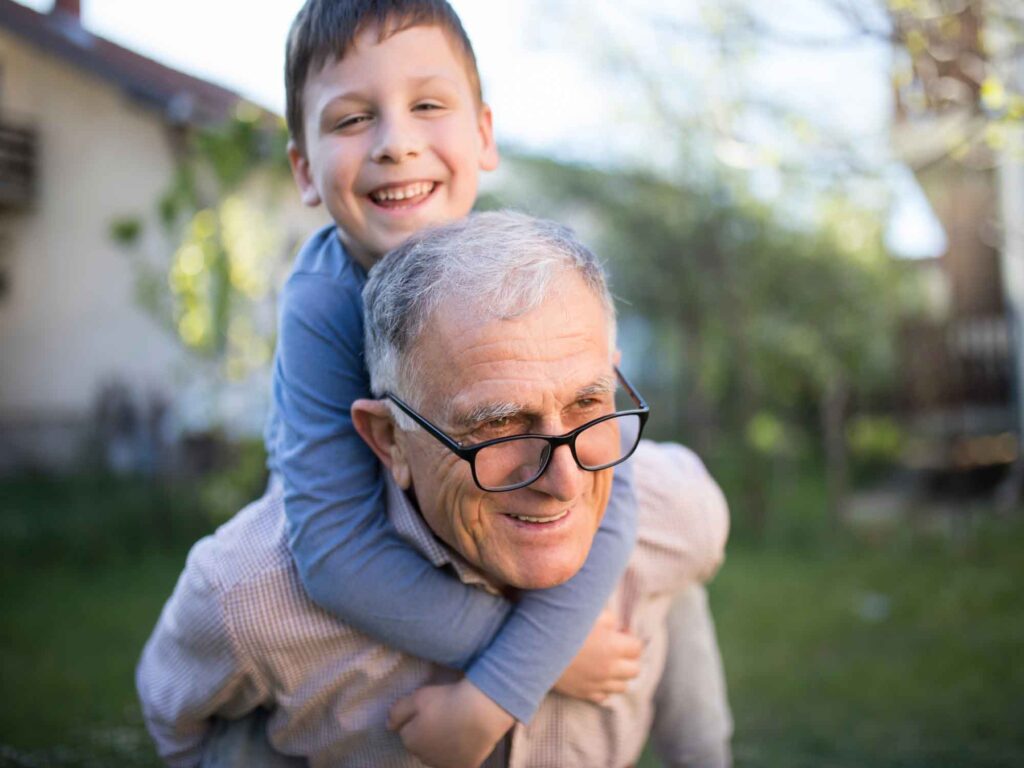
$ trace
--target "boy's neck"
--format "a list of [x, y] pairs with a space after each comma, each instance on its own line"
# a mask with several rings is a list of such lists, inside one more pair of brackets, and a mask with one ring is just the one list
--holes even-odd
[[340, 227], [335, 226], [336, 235], [349, 256], [367, 272], [382, 258], [382, 255], [373, 255], [357, 244], [352, 243], [344, 234]]

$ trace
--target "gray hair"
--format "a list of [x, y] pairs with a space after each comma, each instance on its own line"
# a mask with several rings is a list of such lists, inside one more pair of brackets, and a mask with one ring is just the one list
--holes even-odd
[[[390, 391], [416, 404], [414, 344], [433, 313], [444, 303], [457, 304], [499, 320], [511, 320], [529, 313], [544, 301], [555, 279], [567, 271], [575, 271], [603, 305], [609, 321], [610, 355], [615, 349], [615, 312], [602, 264], [565, 226], [511, 211], [476, 213], [466, 218], [418, 233], [375, 265], [363, 291], [365, 324], [365, 353], [373, 393], [379, 397]], [[399, 425], [407, 429], [406, 419], [398, 418]]]

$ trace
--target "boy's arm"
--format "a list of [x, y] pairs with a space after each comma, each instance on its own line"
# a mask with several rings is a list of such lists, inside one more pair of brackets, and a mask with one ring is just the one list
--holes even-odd
[[[610, 503], [584, 567], [568, 582], [552, 589], [526, 591], [494, 642], [458, 683], [425, 687], [398, 701], [391, 710], [388, 726], [399, 732], [406, 748], [424, 762], [439, 768], [459, 768], [479, 765], [515, 719], [527, 723], [557, 680], [561, 691], [571, 695], [581, 694], [592, 700], [603, 699], [603, 693], [620, 689], [622, 680], [634, 676], [631, 666], [639, 651], [634, 637], [599, 625], [593, 632], [603, 646], [583, 662], [585, 680], [566, 681], [563, 674], [583, 646], [621, 576], [632, 550], [635, 527], [631, 470], [627, 463], [616, 467]], [[593, 675], [593, 667], [626, 665], [625, 671]], [[499, 702], [504, 711], [499, 711], [491, 702]]]
[[209, 538], [198, 543], [191, 552], [186, 566], [145, 647], [136, 671], [136, 683], [146, 726], [155, 742], [158, 754], [170, 766], [184, 768], [198, 766], [211, 725], [211, 717], [219, 712], [244, 713], [265, 703], [265, 688], [242, 660], [227, 625], [222, 594], [204, 572], [203, 563], [214, 544]]
[[616, 466], [610, 500], [586, 561], [580, 571], [566, 583], [550, 589], [524, 591], [515, 611], [510, 615], [501, 632], [483, 655], [467, 670], [467, 677], [475, 686], [496, 701], [499, 691], [513, 708], [507, 710], [521, 722], [528, 722], [544, 697], [555, 684], [580, 650], [624, 572], [635, 542], [636, 520], [631, 461]]
[[495, 636], [510, 608], [507, 601], [465, 584], [433, 566], [396, 533], [385, 515], [384, 488], [379, 463], [352, 426], [350, 408], [353, 401], [370, 395], [363, 354], [362, 302], [358, 284], [345, 285], [318, 274], [296, 273], [288, 281], [283, 297], [278, 355], [274, 375], [274, 399], [280, 425], [273, 456], [283, 479], [290, 548], [305, 590], [316, 603], [349, 624], [399, 650], [451, 667], [463, 669]]

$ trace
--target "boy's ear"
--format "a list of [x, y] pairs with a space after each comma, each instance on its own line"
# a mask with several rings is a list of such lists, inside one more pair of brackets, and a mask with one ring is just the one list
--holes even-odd
[[478, 129], [481, 142], [480, 169], [484, 171], [493, 171], [498, 167], [500, 159], [493, 129], [493, 114], [491, 108], [484, 103], [479, 109], [478, 120]]
[[293, 177], [300, 192], [302, 203], [313, 208], [321, 203], [320, 195], [313, 182], [309, 161], [306, 155], [298, 146], [295, 141], [290, 139], [287, 146], [287, 154]]
[[391, 473], [395, 481], [404, 491], [411, 486], [411, 475], [405, 454], [405, 441], [394, 423], [389, 407], [385, 400], [359, 399], [351, 405], [351, 414], [356, 431], [373, 451], [380, 461]]

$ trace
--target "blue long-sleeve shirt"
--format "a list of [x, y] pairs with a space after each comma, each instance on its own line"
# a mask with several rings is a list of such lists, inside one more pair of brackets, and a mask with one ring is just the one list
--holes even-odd
[[273, 374], [272, 404], [265, 434], [270, 469], [282, 476], [291, 550], [306, 591], [317, 604], [368, 634], [404, 652], [462, 670], [477, 687], [521, 722], [527, 722], [579, 649], [625, 568], [635, 540], [635, 504], [628, 462], [616, 468], [610, 502], [585, 565], [571, 580], [555, 588], [522, 592], [516, 604], [467, 585], [437, 569], [404, 542], [386, 520], [381, 465], [354, 429], [349, 408], [356, 399], [371, 397], [364, 355], [362, 290], [367, 273], [347, 255], [332, 224], [319, 231], [302, 247], [282, 295], [279, 336]]

